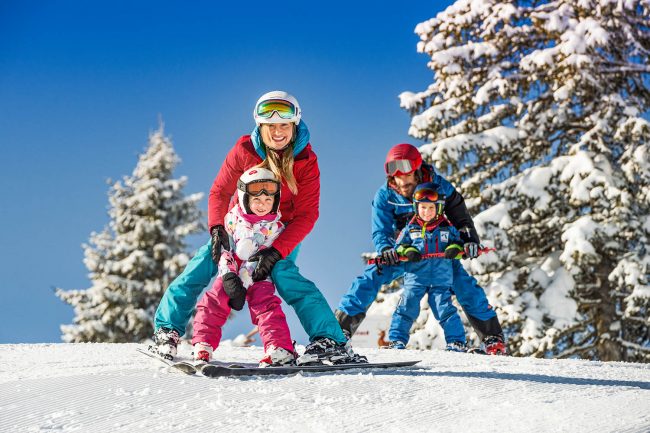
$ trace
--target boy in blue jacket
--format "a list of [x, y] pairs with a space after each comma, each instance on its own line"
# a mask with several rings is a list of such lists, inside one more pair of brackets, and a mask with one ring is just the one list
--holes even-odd
[[420, 312], [420, 302], [424, 294], [428, 294], [428, 301], [434, 316], [444, 330], [448, 350], [464, 352], [466, 349], [464, 328], [452, 300], [452, 291], [454, 275], [453, 261], [445, 259], [430, 259], [422, 260], [422, 256], [429, 253], [445, 252], [445, 257], [454, 258], [463, 253], [463, 242], [458, 231], [454, 228], [443, 214], [446, 197], [439, 189], [439, 185], [429, 182], [417, 186], [413, 195], [414, 216], [401, 232], [396, 241], [396, 252], [401, 257], [405, 257], [410, 263], [404, 270], [404, 291], [393, 315], [389, 332], [390, 348], [403, 349], [408, 341], [410, 328]]
[[429, 182], [417, 186], [413, 194], [413, 204], [414, 216], [401, 231], [395, 242], [397, 254], [411, 262], [404, 269], [404, 291], [393, 316], [388, 334], [389, 347], [395, 349], [404, 349], [409, 339], [409, 332], [414, 321], [420, 313], [420, 302], [425, 293], [429, 295], [429, 305], [434, 316], [444, 331], [448, 350], [463, 352], [467, 350], [465, 343], [465, 330], [452, 300], [453, 274], [452, 261], [443, 259], [434, 259], [422, 260], [422, 254], [445, 252], [448, 246], [455, 256], [462, 244], [460, 235], [443, 214], [446, 197], [442, 192], [438, 193], [437, 185]]

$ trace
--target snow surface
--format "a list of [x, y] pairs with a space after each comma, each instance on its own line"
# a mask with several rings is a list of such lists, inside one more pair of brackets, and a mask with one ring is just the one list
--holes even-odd
[[[360, 351], [374, 361], [423, 360], [415, 370], [349, 372], [333, 374], [301, 374], [289, 377], [207, 379], [169, 371], [163, 364], [136, 352], [137, 344], [46, 344], [42, 345], [0, 345], [0, 432], [272, 432], [572, 432], [650, 432], [650, 365], [642, 364], [498, 357], [430, 351], [396, 351], [365, 349]], [[261, 358], [262, 348], [220, 347], [216, 352], [217, 359], [226, 361], [251, 362]], [[189, 346], [183, 346], [180, 355], [189, 354]]]

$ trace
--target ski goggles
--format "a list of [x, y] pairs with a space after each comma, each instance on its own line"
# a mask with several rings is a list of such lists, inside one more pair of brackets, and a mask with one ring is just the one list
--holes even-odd
[[297, 109], [291, 102], [280, 99], [269, 99], [258, 104], [256, 108], [256, 117], [267, 119], [272, 117], [276, 113], [280, 118], [288, 120], [294, 119], [297, 114]]
[[269, 196], [273, 196], [280, 193], [281, 186], [279, 182], [271, 180], [263, 180], [253, 181], [246, 184], [240, 180], [238, 182], [238, 189], [252, 196], [256, 197], [264, 194]]
[[388, 161], [385, 165], [385, 170], [388, 176], [394, 176], [399, 173], [404, 174], [408, 174], [414, 171], [415, 169], [411, 160], [405, 159], [398, 159], [396, 160]]
[[419, 202], [430, 202], [434, 203], [439, 200], [440, 196], [436, 190], [424, 188], [416, 191], [415, 192], [413, 197], [414, 201]]

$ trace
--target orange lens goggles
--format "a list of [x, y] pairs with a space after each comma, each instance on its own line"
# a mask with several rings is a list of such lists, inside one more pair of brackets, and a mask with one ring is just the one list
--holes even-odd
[[260, 181], [252, 182], [245, 185], [244, 191], [248, 194], [256, 197], [262, 194], [265, 194], [270, 196], [278, 194], [280, 191], [280, 186], [279, 182], [268, 180], [262, 180]]
[[429, 189], [420, 189], [415, 192], [413, 197], [415, 201], [425, 201], [434, 202], [438, 201], [439, 197], [439, 195], [437, 191]]

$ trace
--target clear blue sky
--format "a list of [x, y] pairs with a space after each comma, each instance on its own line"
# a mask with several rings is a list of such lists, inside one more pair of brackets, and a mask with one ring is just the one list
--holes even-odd
[[[92, 231], [100, 231], [108, 221], [107, 180], [130, 174], [147, 143], [148, 132], [156, 128], [160, 114], [182, 161], [175, 174], [190, 177], [186, 193], [208, 191], [225, 155], [238, 137], [253, 129], [252, 108], [259, 94], [280, 88], [294, 94], [301, 103], [322, 172], [321, 218], [303, 246], [298, 263], [304, 275], [316, 282], [333, 307], [362, 268], [359, 253], [373, 249], [370, 237], [370, 201], [383, 180], [383, 159], [391, 145], [406, 141], [422, 144], [408, 136], [409, 115], [399, 108], [398, 93], [424, 90], [432, 81], [432, 72], [426, 67], [427, 57], [416, 52], [417, 37], [413, 32], [415, 25], [434, 16], [452, 1], [412, 1], [404, 2], [387, 1], [271, 2], [178, 2], [74, 1], [29, 3], [16, 1], [0, 3], [0, 181], [3, 203], [0, 207], [0, 264], [2, 307], [0, 318], [0, 343], [60, 342], [59, 324], [72, 322], [73, 310], [53, 295], [52, 288], [83, 289], [90, 287], [81, 247]], [[223, 331], [226, 339], [250, 329], [248, 314], [242, 314]], [[292, 312], [288, 311], [294, 338], [304, 342], [304, 333]], [[208, 239], [203, 236], [191, 239], [193, 248]]]

